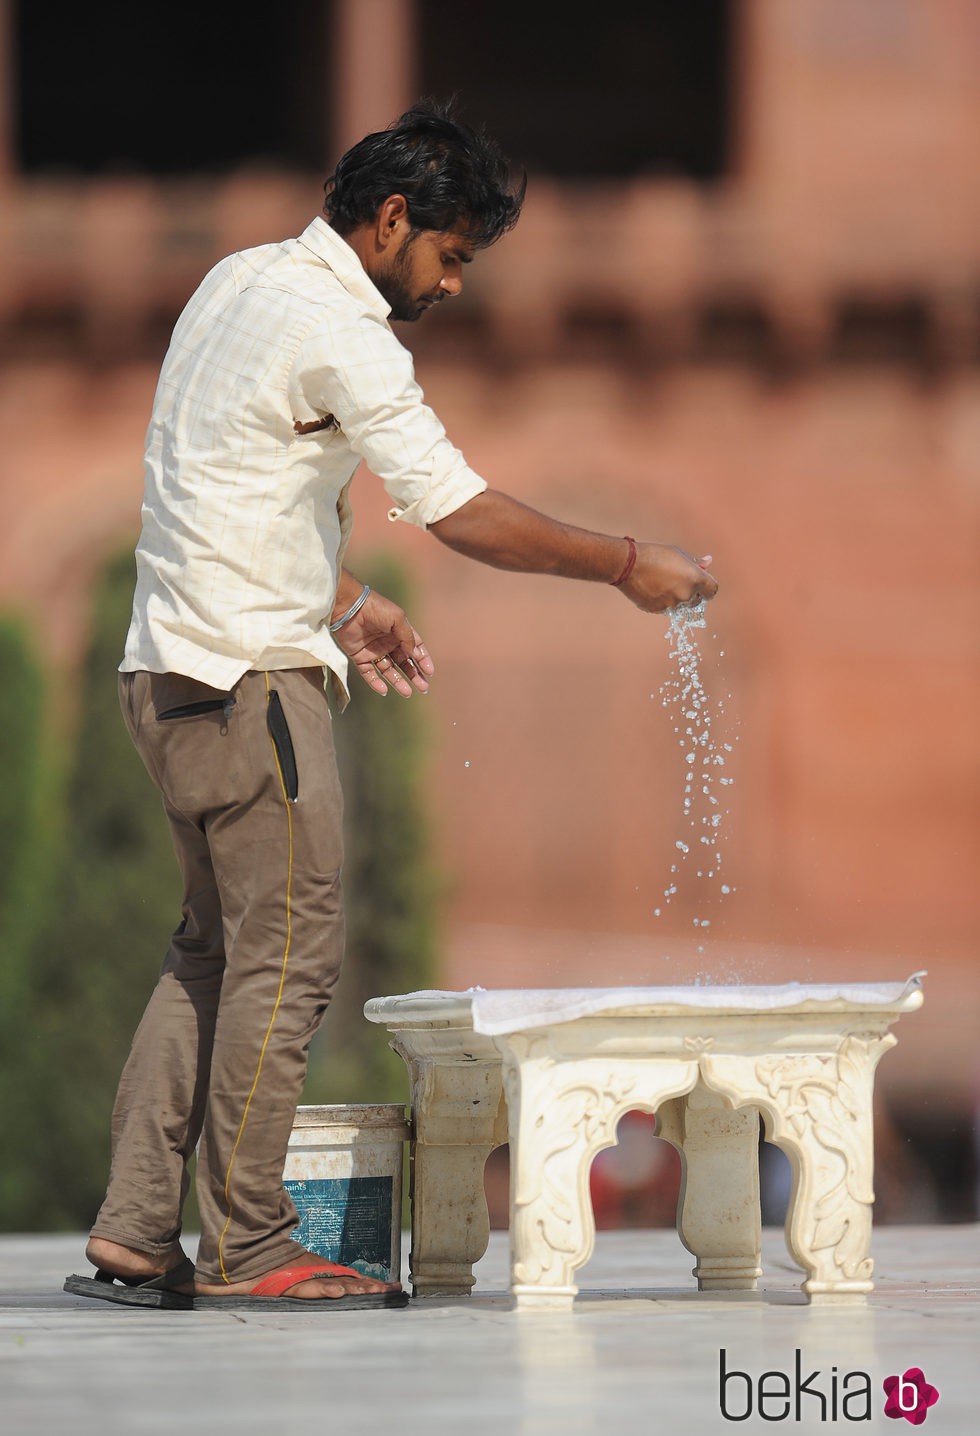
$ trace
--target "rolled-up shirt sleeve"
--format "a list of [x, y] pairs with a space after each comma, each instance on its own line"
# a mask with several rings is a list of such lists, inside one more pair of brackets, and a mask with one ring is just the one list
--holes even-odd
[[290, 375], [289, 398], [295, 422], [306, 424], [333, 417], [352, 449], [381, 480], [393, 503], [388, 518], [425, 527], [447, 516], [488, 487], [485, 481], [468, 466], [461, 452], [451, 444], [439, 419], [427, 404], [414, 375], [412, 357], [384, 322], [353, 305], [334, 311], [300, 344]]

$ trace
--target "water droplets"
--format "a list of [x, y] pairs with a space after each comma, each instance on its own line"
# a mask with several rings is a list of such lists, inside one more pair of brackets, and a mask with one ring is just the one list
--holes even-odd
[[[660, 690], [662, 708], [674, 711], [672, 729], [682, 754], [682, 822], [692, 831], [675, 840], [675, 848], [680, 857], [671, 865], [671, 879], [662, 892], [667, 905], [677, 896], [679, 865], [683, 865], [693, 849], [703, 859], [693, 874], [701, 885], [718, 880], [722, 864], [723, 818], [729, 814], [718, 796], [718, 789], [731, 787], [735, 781], [725, 769], [738, 737], [728, 732], [724, 741], [717, 741], [711, 725], [725, 719], [725, 699], [710, 700], [703, 685], [696, 630], [706, 627], [704, 601], [669, 611], [666, 636], [674, 669]], [[706, 935], [711, 926], [711, 919], [699, 915], [691, 919], [693, 927]], [[719, 883], [716, 890], [725, 896], [736, 890], [727, 883]], [[701, 889], [696, 902], [701, 908], [708, 893]], [[664, 908], [657, 907], [653, 914], [660, 918]]]

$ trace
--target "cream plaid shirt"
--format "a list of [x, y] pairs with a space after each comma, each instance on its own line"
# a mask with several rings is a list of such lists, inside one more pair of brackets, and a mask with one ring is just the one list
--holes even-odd
[[179, 672], [226, 691], [248, 670], [325, 665], [346, 690], [347, 659], [327, 632], [351, 524], [348, 488], [361, 458], [382, 481], [393, 502], [388, 517], [423, 526], [441, 519], [487, 487], [450, 442], [415, 381], [412, 360], [387, 323], [390, 310], [350, 247], [319, 217], [298, 238], [233, 254], [209, 272], [179, 318], [159, 379], [146, 440], [144, 498], [133, 615], [121, 671]]

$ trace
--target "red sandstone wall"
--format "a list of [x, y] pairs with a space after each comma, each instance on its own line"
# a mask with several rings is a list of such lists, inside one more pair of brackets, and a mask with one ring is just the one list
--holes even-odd
[[[659, 920], [681, 810], [681, 767], [657, 689], [669, 671], [663, 622], [632, 613], [617, 594], [469, 566], [420, 533], [391, 531], [375, 481], [358, 479], [355, 554], [393, 543], [420, 583], [419, 619], [440, 667], [431, 699], [432, 787], [441, 852], [450, 878], [445, 984], [561, 983], [689, 978], [887, 978], [927, 966], [927, 1008], [904, 1023], [882, 1076], [894, 1089], [939, 1085], [969, 1102], [978, 1018], [978, 491], [980, 487], [980, 177], [975, 158], [980, 116], [980, 27], [972, 1], [745, 0], [737, 5], [735, 163], [728, 181], [704, 190], [684, 181], [581, 190], [536, 183], [519, 229], [468, 274], [468, 297], [430, 324], [486, 333], [487, 346], [435, 344], [419, 326], [420, 377], [456, 441], [493, 482], [572, 521], [711, 549], [723, 588], [703, 642], [705, 679], [739, 733], [724, 862], [732, 898], [698, 907], [689, 883]], [[88, 580], [104, 552], [136, 533], [142, 441], [155, 375], [145, 335], [155, 307], [177, 304], [216, 256], [296, 230], [318, 206], [319, 179], [243, 174], [217, 183], [7, 184], [0, 212], [0, 313], [9, 324], [0, 381], [0, 599], [29, 609], [57, 661], [70, 663], [82, 637]], [[866, 304], [919, 306], [926, 330], [905, 353], [899, 325], [872, 363], [848, 364], [834, 338], [844, 307], [855, 298]], [[762, 335], [721, 365], [708, 362], [698, 332], [715, 305], [756, 315]], [[45, 339], [52, 314], [80, 311], [78, 350]], [[572, 339], [568, 315], [583, 299], [608, 330]], [[700, 953], [691, 920], [707, 911], [714, 923]]]
[[[880, 369], [773, 386], [736, 371], [675, 373], [663, 379], [554, 365], [503, 377], [429, 363], [419, 370], [455, 441], [492, 482], [571, 521], [711, 550], [723, 588], [702, 641], [706, 689], [725, 703], [724, 731], [738, 735], [723, 857], [730, 898], [685, 872], [674, 904], [661, 900], [681, 827], [682, 763], [658, 689], [670, 671], [664, 621], [639, 615], [611, 590], [497, 573], [457, 558], [426, 535], [388, 524], [384, 494], [371, 474], [357, 477], [354, 558], [388, 544], [411, 566], [420, 591], [418, 616], [439, 668], [431, 698], [432, 788], [441, 850], [450, 880], [446, 985], [670, 981], [703, 973], [726, 979], [892, 978], [928, 967], [929, 1026], [909, 1020], [901, 1035], [907, 1073], [920, 1046], [929, 1072], [969, 1084], [980, 986], [976, 981], [977, 891], [977, 501], [980, 376], [969, 373], [931, 387]], [[89, 379], [72, 370], [40, 368], [6, 383], [0, 437], [10, 468], [0, 511], [1, 598], [25, 603], [41, 621], [52, 652], [64, 660], [78, 648], [88, 578], [103, 552], [136, 531], [140, 449], [154, 374], [149, 368]], [[700, 955], [692, 917], [712, 919]]]

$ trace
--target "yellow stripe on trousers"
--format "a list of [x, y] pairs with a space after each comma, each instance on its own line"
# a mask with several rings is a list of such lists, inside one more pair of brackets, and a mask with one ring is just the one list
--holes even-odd
[[[224, 1193], [228, 1215], [218, 1243], [218, 1254], [221, 1276], [224, 1282], [231, 1283], [224, 1263], [223, 1244], [233, 1218], [233, 1210], [230, 1193], [232, 1172], [238, 1149], [242, 1139], [252, 1101], [260, 1079], [265, 1055], [282, 999], [291, 943], [291, 892], [293, 861], [293, 833], [292, 806], [289, 801], [280, 759], [270, 732], [269, 741], [272, 746], [287, 818], [288, 855], [285, 898], [286, 932], [277, 996], [261, 1047], [254, 1079], [246, 1103], [225, 1176]], [[269, 677], [266, 671], [265, 678], [267, 706], [271, 696]]]

